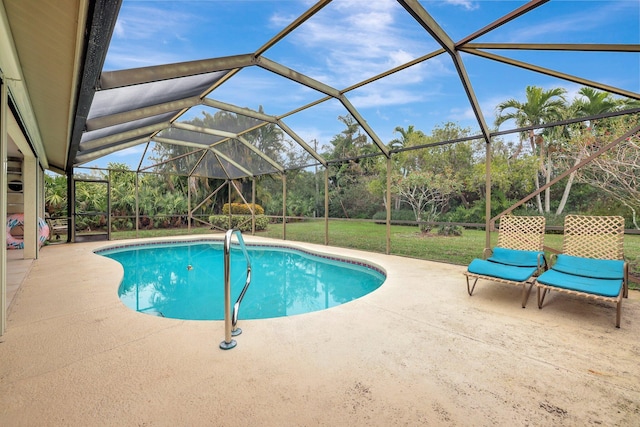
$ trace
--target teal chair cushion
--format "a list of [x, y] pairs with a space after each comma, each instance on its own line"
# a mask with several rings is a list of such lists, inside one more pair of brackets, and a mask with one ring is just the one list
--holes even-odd
[[468, 265], [468, 271], [474, 274], [502, 279], [517, 282], [523, 282], [529, 279], [537, 270], [537, 265], [534, 267], [523, 267], [498, 263], [489, 260], [475, 259]]
[[510, 249], [499, 247], [495, 247], [491, 256], [488, 261], [512, 266], [525, 267], [538, 267], [538, 256], [545, 254], [540, 251], [530, 251]]
[[536, 281], [542, 284], [586, 293], [595, 295], [599, 295], [607, 297], [616, 297], [620, 294], [623, 283], [623, 279], [607, 279], [590, 277], [571, 274], [556, 270], [555, 267], [541, 274]]
[[611, 279], [620, 280], [624, 278], [624, 261], [620, 260], [605, 260], [571, 256], [563, 254], [559, 254], [555, 263], [552, 268], [553, 270], [567, 274], [591, 278], [602, 279]]

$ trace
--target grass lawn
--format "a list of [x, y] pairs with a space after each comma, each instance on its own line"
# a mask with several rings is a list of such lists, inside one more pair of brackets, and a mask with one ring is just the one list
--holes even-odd
[[[485, 246], [485, 230], [466, 229], [461, 236], [439, 236], [435, 234], [423, 235], [416, 226], [406, 226], [392, 225], [391, 230], [391, 254], [468, 266], [473, 258], [481, 257]], [[386, 249], [386, 226], [370, 222], [343, 221], [329, 221], [329, 244], [333, 246], [353, 248], [384, 253]], [[324, 244], [324, 221], [306, 221], [286, 224], [286, 239]], [[640, 235], [626, 235], [625, 240], [625, 257], [630, 264], [630, 272], [636, 276], [640, 276]], [[545, 239], [545, 246], [560, 251], [562, 247], [562, 234], [546, 234]], [[256, 234], [282, 239], [282, 226], [270, 225], [268, 230]], [[491, 234], [492, 247], [497, 240], [497, 232]]]
[[[481, 230], [466, 229], [461, 236], [439, 236], [435, 234], [423, 235], [416, 226], [408, 226], [392, 225], [391, 230], [391, 254], [460, 265], [468, 265], [473, 258], [481, 257], [485, 246], [485, 232]], [[329, 222], [329, 245], [337, 247], [345, 247], [381, 253], [386, 253], [386, 226], [372, 222], [346, 221], [333, 220]], [[325, 225], [323, 220], [300, 221], [286, 224], [286, 240], [324, 244]], [[626, 235], [625, 240], [625, 257], [630, 264], [630, 271], [635, 277], [640, 277], [640, 235]], [[220, 232], [201, 227], [193, 227], [190, 232], [186, 229], [168, 229], [140, 230], [137, 237], [153, 237], [196, 234], [223, 234]], [[260, 236], [282, 239], [283, 235], [282, 225], [272, 223], [267, 230], [255, 233]], [[546, 234], [545, 239], [545, 246], [559, 251], [562, 247], [562, 234]], [[136, 238], [136, 231], [112, 232], [112, 240]], [[492, 247], [497, 240], [497, 233], [491, 233]], [[639, 288], [639, 284], [631, 284], [633, 288]]]

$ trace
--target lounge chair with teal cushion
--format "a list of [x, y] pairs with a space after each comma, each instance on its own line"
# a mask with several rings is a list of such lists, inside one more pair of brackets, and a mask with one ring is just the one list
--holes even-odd
[[623, 243], [624, 239], [624, 218], [617, 216], [591, 216], [569, 215], [565, 219], [563, 246], [562, 253], [552, 258], [553, 264], [551, 269], [540, 275], [536, 281], [539, 308], [542, 308], [545, 296], [550, 290], [616, 303], [617, 307], [616, 327], [620, 327], [622, 298], [628, 295], [628, 266], [624, 259]]
[[[508, 215], [500, 218], [498, 242], [497, 246], [490, 250], [490, 256], [486, 259], [474, 259], [469, 265], [465, 274], [467, 282], [467, 288], [469, 295], [473, 295], [478, 279], [483, 279], [496, 282], [522, 286], [522, 307], [525, 307], [534, 282], [533, 277], [547, 268], [543, 250], [545, 226], [545, 218], [540, 216], [516, 216]], [[475, 280], [470, 284], [470, 278]]]

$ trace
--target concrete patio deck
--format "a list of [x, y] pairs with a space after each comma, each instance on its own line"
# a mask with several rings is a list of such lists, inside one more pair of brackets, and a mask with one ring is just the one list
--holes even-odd
[[[265, 426], [518, 425], [608, 425], [637, 426], [640, 422], [640, 299], [634, 290], [623, 304], [621, 329], [615, 329], [615, 306], [555, 293], [548, 296], [544, 309], [537, 309], [534, 289], [526, 309], [520, 308], [520, 288], [481, 281], [472, 298], [467, 295], [462, 267], [393, 256], [289, 242], [292, 246], [364, 259], [382, 266], [389, 275], [383, 287], [361, 299], [324, 311], [277, 319], [239, 321], [244, 333], [237, 338], [238, 346], [229, 352], [217, 348], [224, 337], [223, 321], [188, 321], [154, 317], [131, 311], [120, 303], [116, 292], [123, 273], [120, 264], [91, 252], [114, 242], [53, 245], [42, 249], [9, 307], [7, 331], [0, 339], [0, 425], [5, 426], [143, 426]], [[247, 243], [268, 240], [245, 235]]]

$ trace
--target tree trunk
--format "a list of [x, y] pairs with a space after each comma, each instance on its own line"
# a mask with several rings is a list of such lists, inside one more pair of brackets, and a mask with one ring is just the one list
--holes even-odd
[[[533, 130], [529, 130], [529, 140], [533, 155], [536, 153], [535, 135]], [[536, 190], [540, 190], [540, 184], [539, 173], [543, 168], [541, 163], [540, 168], [536, 169], [534, 176], [534, 179]], [[536, 199], [538, 211], [541, 215], [544, 213], [540, 194], [539, 192], [536, 196]]]
[[[551, 169], [552, 167], [550, 155], [547, 156], [546, 178], [545, 184], [548, 184], [551, 180]], [[545, 191], [545, 212], [548, 213], [550, 212], [550, 187], [547, 187]]]
[[[543, 207], [542, 205], [540, 193], [539, 192], [536, 196], [536, 200], [539, 213], [543, 215]], [[538, 171], [536, 171], [536, 173], [534, 177], [536, 189], [537, 191], [540, 187], [540, 183]]]
[[[555, 215], [560, 215], [563, 211], [569, 196], [574, 179], [577, 172], [576, 170], [569, 175], [564, 191], [563, 195]], [[574, 166], [578, 164], [581, 160], [581, 156], [578, 156], [575, 161]]]

